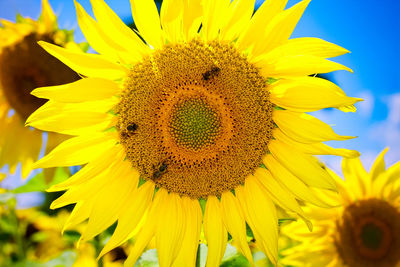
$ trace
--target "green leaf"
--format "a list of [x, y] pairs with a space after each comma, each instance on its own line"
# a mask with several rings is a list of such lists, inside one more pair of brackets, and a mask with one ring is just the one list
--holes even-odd
[[63, 167], [58, 167], [55, 172], [52, 180], [49, 185], [48, 185], [46, 189], [51, 186], [62, 182], [69, 178], [70, 176], [69, 172]]
[[202, 198], [200, 199], [199, 200], [200, 205], [202, 212], [203, 216], [205, 212], [206, 203], [208, 201]]
[[79, 232], [72, 230], [66, 230], [64, 233], [63, 238], [72, 243], [73, 243], [77, 242], [80, 238], [81, 236]]
[[5, 193], [0, 194], [0, 204], [7, 204], [13, 197], [14, 199], [14, 194], [7, 192]]
[[268, 78], [267, 79], [267, 83], [270, 84], [271, 84], [279, 80], [279, 79], [274, 78], [270, 77]]
[[137, 263], [136, 266], [141, 267], [154, 267], [159, 266], [158, 261], [157, 253], [156, 249], [151, 249], [146, 251], [145, 251], [140, 258]]
[[246, 233], [248, 237], [253, 238], [254, 238], [254, 235], [252, 230], [248, 224], [246, 222]]
[[19, 23], [25, 23], [26, 20], [21, 14], [17, 13], [16, 18], [16, 22]]
[[237, 255], [233, 257], [226, 261], [222, 262], [223, 263], [219, 266], [222, 267], [251, 267], [250, 263], [249, 262], [243, 255], [239, 254], [237, 254]]
[[82, 50], [83, 52], [87, 52], [89, 49], [89, 44], [86, 42], [80, 42], [82, 43], [78, 43], [78, 45]]
[[19, 187], [12, 190], [11, 191], [11, 192], [16, 194], [21, 193], [38, 192], [42, 192], [46, 190], [48, 186], [47, 186], [43, 172], [41, 172], [33, 177], [25, 184]]
[[282, 219], [278, 219], [278, 222], [279, 226], [280, 226], [285, 223], [287, 222], [296, 221], [298, 220], [295, 218], [284, 218]]

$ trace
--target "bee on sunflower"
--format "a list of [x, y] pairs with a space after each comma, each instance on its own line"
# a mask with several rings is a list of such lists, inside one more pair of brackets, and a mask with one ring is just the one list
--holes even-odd
[[329, 140], [345, 140], [353, 137], [337, 135], [327, 124], [305, 113], [329, 107], [354, 112], [358, 98], [349, 97], [334, 83], [308, 75], [351, 69], [326, 59], [347, 53], [346, 49], [317, 38], [288, 39], [310, 1], [305, 0], [285, 10], [287, 0], [267, 0], [253, 15], [255, 0], [213, 1], [164, 0], [159, 13], [153, 0], [131, 0], [133, 18], [138, 31], [131, 31], [102, 0], [91, 0], [96, 20], [89, 16], [79, 3], [75, 2], [79, 24], [89, 43], [99, 54], [83, 54], [40, 41], [42, 47], [85, 78], [70, 84], [36, 89], [31, 94], [50, 100], [27, 119], [27, 125], [44, 130], [73, 135], [33, 166], [38, 167], [85, 165], [82, 169], [64, 182], [52, 187], [48, 191], [68, 191], [50, 205], [52, 209], [77, 203], [65, 227], [69, 227], [88, 220], [86, 231], [82, 234], [81, 241], [90, 240], [118, 220], [117, 227], [99, 257], [133, 237], [134, 244], [124, 265], [133, 266], [149, 243], [155, 241], [160, 266], [194, 266], [202, 230], [208, 246], [207, 266], [218, 266], [226, 248], [229, 233], [240, 252], [253, 264], [246, 233], [247, 225], [252, 231], [258, 246], [273, 263], [277, 264], [278, 218], [288, 213], [297, 214], [312, 228], [297, 200], [325, 207], [332, 206], [315, 194], [313, 187], [336, 191], [336, 185], [332, 177], [318, 164], [312, 154], [330, 154], [348, 157], [358, 157], [358, 152], [345, 149], [334, 149], [321, 142]]
[[[26, 178], [32, 169], [33, 162], [37, 160], [42, 144], [42, 132], [31, 128], [24, 127], [25, 120], [39, 107], [47, 101], [40, 99], [30, 94], [33, 89], [38, 87], [63, 84], [75, 81], [80, 77], [58, 60], [48, 54], [36, 43], [40, 40], [70, 48], [80, 50], [79, 46], [74, 43], [72, 31], [62, 30], [57, 27], [57, 19], [47, 0], [43, 0], [41, 16], [37, 21], [17, 15], [16, 23], [2, 19], [0, 30], [0, 168], [8, 164], [10, 173], [14, 173], [19, 162], [22, 166], [22, 176]], [[49, 134], [47, 147], [51, 149], [60, 143], [61, 135]]]
[[282, 228], [283, 233], [294, 240], [299, 242], [299, 244], [282, 252], [285, 257], [281, 263], [293, 266], [345, 266], [358, 267], [371, 266], [393, 267], [400, 266], [400, 166], [399, 162], [387, 169], [385, 168], [384, 156], [388, 149], [385, 149], [377, 158], [369, 173], [364, 169], [359, 158], [353, 159], [343, 159], [342, 166], [345, 182], [333, 172], [330, 172], [337, 182], [339, 195], [330, 193], [330, 197], [336, 199], [343, 206], [330, 209], [324, 209], [309, 206], [305, 209], [306, 213], [314, 225], [314, 230], [311, 234], [306, 228], [298, 224], [290, 224]]

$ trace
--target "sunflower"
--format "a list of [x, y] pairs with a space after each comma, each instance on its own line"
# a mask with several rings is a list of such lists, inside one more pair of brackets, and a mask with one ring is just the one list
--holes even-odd
[[[72, 31], [60, 30], [57, 26], [56, 18], [47, 0], [42, 1], [42, 12], [38, 22], [18, 15], [16, 23], [4, 20], [0, 21], [4, 27], [0, 27], [0, 168], [8, 163], [10, 173], [14, 173], [18, 163], [22, 163], [22, 176], [26, 177], [31, 171], [33, 162], [38, 158], [42, 143], [42, 132], [31, 128], [25, 128], [24, 123], [27, 117], [35, 110], [47, 101], [34, 97], [29, 93], [36, 87], [62, 84], [78, 80], [79, 76], [59, 61], [49, 55], [36, 42], [42, 40], [58, 45], [79, 48], [73, 41]], [[55, 144], [59, 144], [60, 135], [49, 134], [48, 147], [54, 148]]]
[[305, 228], [298, 224], [291, 224], [283, 228], [283, 232], [293, 239], [299, 241], [300, 244], [284, 251], [283, 254], [287, 255], [283, 262], [296, 266], [348, 266], [355, 267], [374, 266], [391, 267], [400, 266], [400, 161], [386, 170], [384, 159], [386, 148], [377, 158], [368, 174], [359, 159], [344, 159], [342, 165], [345, 181], [332, 172], [338, 185], [339, 195], [331, 195], [343, 205], [337, 208], [327, 209], [312, 207], [307, 207], [307, 213], [314, 225], [314, 232], [310, 233]]
[[96, 20], [89, 16], [80, 4], [76, 3], [78, 22], [89, 43], [99, 54], [83, 54], [40, 41], [42, 47], [85, 78], [70, 84], [36, 89], [31, 94], [50, 100], [28, 118], [27, 125], [73, 136], [36, 163], [35, 167], [86, 165], [80, 171], [61, 184], [51, 187], [49, 191], [69, 190], [51, 204], [52, 209], [76, 203], [66, 228], [89, 219], [80, 241], [89, 240], [118, 220], [117, 228], [99, 256], [133, 237], [135, 242], [125, 266], [133, 266], [150, 241], [155, 240], [160, 266], [194, 266], [200, 235], [202, 230], [208, 245], [207, 266], [218, 266], [224, 253], [229, 233], [238, 249], [249, 261], [253, 263], [245, 228], [251, 229], [259, 247], [273, 263], [277, 263], [278, 217], [282, 215], [300, 216], [311, 227], [297, 201], [301, 200], [324, 207], [331, 206], [313, 193], [312, 187], [336, 191], [335, 181], [318, 163], [312, 154], [331, 154], [349, 157], [357, 156], [358, 152], [345, 149], [334, 149], [321, 142], [329, 140], [345, 140], [353, 137], [338, 135], [325, 123], [305, 113], [328, 107], [334, 107], [344, 111], [355, 111], [353, 104], [361, 99], [349, 97], [334, 83], [308, 75], [339, 70], [351, 70], [344, 66], [325, 59], [347, 53], [345, 49], [317, 38], [288, 39], [309, 2], [304, 0], [284, 11], [285, 0], [268, 0], [253, 15], [254, 1], [247, 0], [229, 1], [163, 1], [160, 14], [152, 0], [131, 0], [133, 18], [138, 30], [132, 32], [102, 0], [91, 0]]

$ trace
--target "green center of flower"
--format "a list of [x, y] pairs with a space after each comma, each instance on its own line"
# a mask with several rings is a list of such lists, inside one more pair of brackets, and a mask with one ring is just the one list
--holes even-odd
[[217, 137], [220, 131], [221, 123], [220, 125], [220, 120], [215, 110], [201, 98], [192, 98], [194, 99], [189, 99], [177, 104], [172, 112], [172, 114], [170, 123], [171, 133], [178, 145], [179, 146], [196, 151], [206, 146], [214, 144]]
[[381, 245], [383, 238], [383, 232], [381, 228], [375, 224], [373, 223], [366, 223], [362, 228], [361, 233], [361, 237], [363, 244], [366, 247], [372, 249], [378, 249]]

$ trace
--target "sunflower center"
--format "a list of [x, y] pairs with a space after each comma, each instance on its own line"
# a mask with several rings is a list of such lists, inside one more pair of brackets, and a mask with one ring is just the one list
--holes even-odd
[[378, 266], [395, 266], [400, 259], [399, 251], [400, 247], [400, 212], [394, 207], [385, 201], [377, 199], [369, 199], [357, 202], [347, 207], [343, 214], [342, 220], [337, 222], [339, 233], [335, 243], [340, 255], [345, 263], [350, 266], [369, 266], [372, 262]]
[[[364, 224], [361, 228], [360, 238], [363, 246], [369, 249], [371, 249], [375, 250], [381, 247], [382, 242], [384, 237], [384, 235], [383, 229], [387, 229], [386, 225], [379, 221], [374, 220], [376, 219], [371, 218], [369, 222], [364, 223]], [[389, 234], [385, 236], [388, 240], [390, 236]]]
[[30, 94], [32, 90], [38, 87], [57, 85], [68, 83], [79, 79], [78, 75], [61, 62], [49, 54], [37, 44], [37, 41], [42, 40], [47, 42], [54, 43], [52, 34], [41, 34], [33, 33], [26, 36], [20, 41], [12, 45], [2, 48], [0, 56], [0, 84], [8, 103], [21, 117], [24, 120], [35, 110], [45, 103], [45, 100], [37, 98]]
[[177, 104], [172, 112], [170, 120], [171, 135], [172, 135], [177, 145], [194, 151], [197, 151], [203, 147], [214, 144], [220, 129], [220, 121], [217, 113], [203, 98], [195, 98], [191, 99], [185, 100]]
[[125, 82], [125, 86], [118, 109], [119, 120], [117, 125], [120, 135], [120, 139], [134, 168], [138, 169], [143, 178], [154, 181], [158, 187], [163, 187], [169, 191], [195, 198], [206, 197], [210, 195], [219, 195], [223, 192], [234, 188], [244, 182], [245, 178], [261, 165], [262, 158], [268, 151], [267, 147], [274, 125], [272, 121], [272, 105], [269, 100], [269, 94], [266, 89], [267, 81], [258, 73], [258, 69], [251, 65], [233, 46], [216, 42], [204, 43], [197, 40], [182, 44], [170, 44], [156, 51], [132, 68], [129, 77]]

